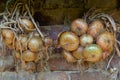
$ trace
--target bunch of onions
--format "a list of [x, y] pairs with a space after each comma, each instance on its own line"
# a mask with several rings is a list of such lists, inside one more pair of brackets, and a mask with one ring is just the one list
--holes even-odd
[[113, 49], [114, 41], [115, 43], [115, 38], [113, 34], [112, 33], [105, 30], [105, 26], [103, 22], [104, 21], [102, 21], [98, 19], [93, 20], [90, 24], [88, 24], [82, 19], [77, 19], [72, 22], [70, 27], [70, 31], [65, 31], [59, 34], [58, 38], [57, 42], [59, 47], [63, 48], [63, 52], [62, 53], [65, 59], [69, 62], [76, 62], [76, 61], [81, 59], [85, 61], [92, 62], [94, 63], [99, 61], [102, 60], [103, 60], [109, 56]]
[[26, 32], [29, 32], [34, 30], [35, 28], [33, 24], [29, 19], [25, 18], [22, 18], [18, 21], [20, 21], [20, 24], [21, 28], [25, 29]]

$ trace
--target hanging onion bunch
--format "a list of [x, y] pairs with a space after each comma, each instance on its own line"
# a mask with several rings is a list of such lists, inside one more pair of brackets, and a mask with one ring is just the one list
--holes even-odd
[[[96, 62], [106, 59], [112, 52], [114, 48], [115, 42], [115, 35], [113, 29], [111, 32], [111, 28], [106, 29], [107, 26], [106, 21], [105, 21], [100, 18], [93, 18], [92, 20], [88, 20], [91, 21], [88, 23], [84, 21], [85, 20], [78, 18], [80, 19], [77, 19], [72, 22], [71, 21], [70, 31], [66, 31], [59, 34], [57, 42], [58, 46], [59, 47], [63, 48], [63, 52], [62, 53], [65, 59], [69, 62], [77, 62], [75, 61], [80, 60], [82, 59], [83, 61], [94, 62], [92, 63]], [[114, 25], [110, 24], [109, 24], [110, 26], [108, 27], [111, 27]], [[110, 23], [109, 19], [108, 22], [109, 23]]]
[[[44, 36], [40, 29], [38, 28], [39, 24], [35, 22], [29, 9], [26, 3], [24, 6], [24, 4], [18, 3], [19, 4], [15, 4], [12, 11], [8, 12], [7, 10], [5, 15], [4, 13], [3, 16], [3, 20], [2, 20], [0, 25], [1, 39], [8, 48], [12, 51], [12, 55], [17, 65], [18, 61], [19, 62], [22, 68], [26, 70], [35, 70], [35, 63], [36, 63], [42, 59], [47, 59], [45, 58], [50, 56], [47, 54], [49, 54], [48, 50], [53, 44], [53, 39], [49, 37], [50, 36], [44, 38]], [[32, 65], [33, 67], [33, 68], [31, 67]]]

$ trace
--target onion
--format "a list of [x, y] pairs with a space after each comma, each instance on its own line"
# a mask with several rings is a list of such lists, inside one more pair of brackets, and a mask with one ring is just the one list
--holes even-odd
[[103, 31], [104, 31], [104, 26], [102, 22], [103, 21], [98, 20], [94, 20], [90, 25], [88, 29], [88, 34], [89, 34], [95, 38]]
[[58, 45], [64, 49], [68, 51], [72, 51], [76, 50], [79, 46], [79, 39], [77, 35], [71, 32], [65, 32], [67, 31], [63, 32], [58, 36]]
[[63, 50], [62, 53], [64, 58], [69, 62], [76, 62], [76, 60], [72, 55], [71, 53], [65, 50]]
[[102, 50], [99, 45], [94, 44], [90, 44], [84, 48], [83, 52], [83, 56], [86, 61], [95, 62], [99, 61], [102, 57]]
[[45, 46], [49, 47], [53, 45], [53, 39], [50, 37], [45, 37], [44, 42]]
[[23, 61], [34, 61], [36, 58], [36, 53], [31, 52], [30, 50], [27, 50], [23, 52], [22, 57]]
[[7, 44], [7, 47], [10, 49], [14, 49], [14, 48], [13, 44]]
[[15, 44], [16, 50], [22, 50], [23, 51], [27, 49], [28, 36], [24, 34], [22, 34], [18, 36], [18, 40], [16, 40]]
[[14, 32], [11, 30], [7, 29], [3, 29], [2, 31], [2, 35], [5, 43], [8, 44], [12, 44], [13, 42], [14, 36]]
[[20, 41], [23, 48], [27, 48], [27, 46], [28, 36], [26, 35], [21, 35], [21, 37]]
[[21, 20], [21, 27], [27, 27], [27, 31], [31, 31], [35, 28], [33, 24], [29, 19], [23, 18]]
[[82, 59], [83, 57], [83, 47], [79, 46], [80, 47], [76, 50], [72, 52], [73, 57], [75, 57], [77, 59]]
[[13, 56], [15, 60], [21, 59], [19, 58], [21, 57], [19, 52], [14, 50], [12, 53]]
[[41, 38], [37, 36], [33, 36], [29, 41], [28, 44], [28, 48], [33, 52], [38, 52], [40, 48], [44, 47], [43, 46], [43, 42]]
[[109, 32], [105, 31], [107, 32], [104, 32], [97, 37], [97, 41], [96, 41], [99, 46], [101, 47], [103, 51], [109, 51], [113, 49], [113, 46], [115, 42], [115, 38], [113, 34]]
[[93, 42], [93, 37], [91, 35], [87, 34], [83, 34], [80, 38], [80, 44], [81, 46], [85, 46], [89, 44], [92, 44]]
[[74, 20], [71, 24], [71, 31], [72, 31], [79, 36], [86, 33], [88, 28], [88, 26], [86, 22], [82, 19], [78, 19]]

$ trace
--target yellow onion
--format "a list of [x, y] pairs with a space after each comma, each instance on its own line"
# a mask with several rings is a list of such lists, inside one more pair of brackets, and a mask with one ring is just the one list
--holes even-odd
[[19, 51], [15, 51], [15, 49], [12, 53], [13, 56], [15, 60], [21, 59], [20, 58], [21, 56]]
[[36, 53], [29, 51], [31, 50], [27, 50], [23, 52], [22, 57], [23, 61], [34, 61], [36, 58]]
[[74, 33], [65, 31], [66, 32], [62, 32], [58, 37], [58, 45], [64, 49], [68, 51], [72, 51], [76, 50], [79, 46], [79, 40], [78, 36]]
[[5, 43], [8, 44], [12, 44], [14, 39], [14, 32], [12, 30], [8, 29], [3, 29], [2, 31], [2, 35]]
[[86, 46], [83, 51], [83, 54], [85, 61], [94, 62], [100, 61], [100, 60], [102, 57], [102, 50], [99, 45], [95, 44], [90, 44]]
[[18, 37], [18, 41], [17, 38], [15, 44], [16, 50], [22, 50], [22, 51], [27, 49], [28, 36], [24, 34], [20, 34]]
[[15, 43], [15, 48], [17, 51], [21, 51], [19, 50], [23, 51], [26, 49], [24, 48], [23, 48], [19, 40], [16, 40]]
[[115, 38], [113, 34], [109, 32], [108, 33], [107, 31], [102, 33], [97, 37], [97, 41], [96, 41], [99, 46], [101, 47], [103, 51], [109, 51], [113, 49], [114, 41], [115, 43]]
[[81, 35], [86, 33], [88, 28], [88, 26], [86, 22], [82, 19], [78, 19], [74, 20], [71, 24], [71, 31], [72, 31], [76, 34], [80, 36]]
[[28, 36], [26, 35], [21, 35], [21, 37], [20, 42], [23, 48], [27, 48], [27, 46]]
[[43, 46], [43, 42], [41, 38], [37, 36], [33, 36], [29, 41], [28, 44], [28, 48], [33, 52], [38, 52], [40, 48], [44, 47]]
[[34, 26], [33, 24], [30, 20], [26, 18], [22, 18], [20, 23], [22, 28], [23, 27], [26, 28], [24, 27], [28, 28], [25, 30], [30, 31], [31, 31], [36, 28]]
[[71, 53], [65, 50], [63, 50], [62, 53], [63, 57], [69, 62], [76, 62], [76, 60], [72, 55]]
[[53, 39], [50, 37], [45, 37], [44, 41], [44, 45], [47, 47], [49, 47], [53, 45]]
[[93, 37], [91, 35], [87, 34], [82, 34], [84, 35], [80, 36], [80, 44], [81, 46], [85, 46], [89, 44], [92, 44], [93, 42]]
[[95, 38], [103, 31], [104, 31], [104, 26], [102, 22], [103, 21], [98, 20], [94, 20], [90, 25], [88, 29], [88, 34], [89, 34]]
[[39, 34], [36, 30], [35, 32], [31, 32], [27, 35], [30, 36], [38, 36], [39, 38]]
[[83, 47], [79, 46], [80, 47], [76, 50], [72, 52], [73, 57], [74, 57], [79, 60], [80, 59], [84, 58], [83, 57]]
[[12, 44], [7, 44], [7, 47], [10, 49], [14, 49], [14, 45]]

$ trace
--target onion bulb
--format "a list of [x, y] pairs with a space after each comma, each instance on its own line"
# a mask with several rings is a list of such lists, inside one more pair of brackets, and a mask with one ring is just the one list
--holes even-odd
[[96, 41], [99, 46], [101, 47], [103, 51], [109, 51], [113, 49], [114, 41], [115, 43], [115, 38], [113, 34], [109, 32], [108, 33], [107, 31], [102, 33], [97, 37], [97, 41]]
[[88, 26], [86, 22], [82, 19], [78, 19], [74, 20], [71, 24], [71, 31], [72, 31], [79, 36], [86, 33], [88, 28]]
[[83, 56], [86, 62], [87, 61], [92, 62], [96, 62], [100, 60], [102, 57], [102, 50], [99, 45], [94, 44], [90, 44], [86, 46], [83, 51]]
[[76, 62], [76, 60], [72, 55], [71, 53], [65, 50], [63, 50], [62, 53], [63, 57], [69, 62]]
[[24, 34], [20, 34], [18, 37], [18, 41], [17, 39], [15, 43], [16, 50], [22, 50], [22, 51], [27, 49], [28, 36]]
[[27, 50], [23, 52], [22, 57], [23, 61], [34, 61], [36, 58], [36, 53], [29, 51], [31, 50]]
[[20, 57], [20, 52], [14, 50], [12, 53], [13, 56], [15, 60], [16, 60], [20, 59], [21, 55]]
[[50, 37], [45, 37], [44, 41], [44, 45], [47, 47], [49, 47], [53, 45], [53, 39]]
[[2, 31], [2, 35], [4, 40], [6, 44], [12, 44], [14, 39], [14, 35], [15, 36], [13, 31], [8, 29], [3, 29]]
[[12, 44], [7, 44], [7, 47], [10, 49], [14, 49], [14, 45]]
[[104, 26], [102, 22], [103, 21], [98, 20], [94, 20], [90, 25], [88, 29], [88, 34], [89, 34], [95, 38], [103, 31], [104, 31]]
[[63, 32], [59, 35], [58, 40], [58, 45], [64, 49], [68, 51], [72, 51], [76, 50], [79, 46], [79, 39], [77, 35], [72, 32], [68, 32], [67, 31]]
[[33, 24], [29, 19], [23, 18], [22, 17], [20, 24], [22, 25], [20, 26], [26, 28], [27, 31], [31, 31], [35, 28]]
[[88, 44], [92, 44], [93, 42], [93, 37], [91, 35], [87, 34], [82, 34], [84, 35], [80, 36], [80, 45], [82, 46], [86, 46]]
[[29, 41], [28, 44], [28, 48], [33, 52], [38, 52], [40, 48], [44, 47], [43, 46], [43, 42], [41, 38], [37, 36], [33, 36]]
[[83, 57], [83, 47], [79, 46], [80, 47], [76, 50], [72, 52], [73, 57], [74, 57], [79, 60], [80, 59], [84, 58]]

